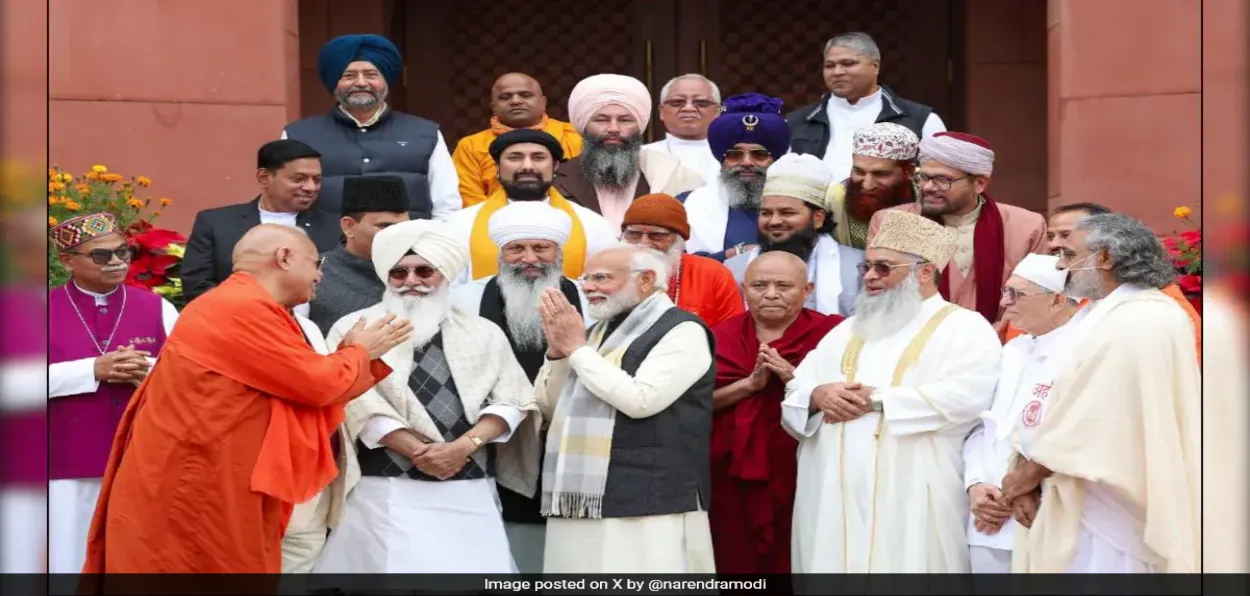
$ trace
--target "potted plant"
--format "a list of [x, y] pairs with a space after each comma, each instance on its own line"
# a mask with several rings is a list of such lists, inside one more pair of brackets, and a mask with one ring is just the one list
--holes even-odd
[[1203, 277], [1202, 242], [1202, 228], [1190, 217], [1194, 214], [1189, 206], [1179, 206], [1172, 211], [1175, 218], [1189, 224], [1189, 229], [1164, 238], [1163, 243], [1167, 249], [1178, 274], [1177, 283], [1195, 309], [1201, 314], [1202, 283]]

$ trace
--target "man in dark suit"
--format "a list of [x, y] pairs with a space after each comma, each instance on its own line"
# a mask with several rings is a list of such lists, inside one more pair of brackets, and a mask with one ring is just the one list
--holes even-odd
[[[267, 143], [258, 150], [256, 178], [261, 190], [259, 196], [249, 202], [203, 210], [197, 214], [186, 248], [181, 270], [184, 294], [189, 302], [224, 280], [232, 273], [232, 252], [236, 243], [250, 229], [262, 223], [275, 223], [304, 229], [321, 253], [340, 246], [342, 235], [338, 219], [331, 214], [311, 209], [318, 196], [321, 185], [321, 171], [320, 154], [310, 146], [295, 140], [280, 140]], [[306, 305], [296, 309], [306, 316]]]

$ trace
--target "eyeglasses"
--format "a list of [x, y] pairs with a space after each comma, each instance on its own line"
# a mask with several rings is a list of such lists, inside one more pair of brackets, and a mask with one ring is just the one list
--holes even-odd
[[[580, 277], [576, 280], [578, 283], [583, 285], [589, 282], [593, 283], [597, 285], [606, 283], [611, 281], [616, 278], [612, 273], [602, 272], [597, 272], [595, 273], [587, 274]], [[628, 272], [631, 274], [637, 274], [649, 270], [641, 269], [632, 269]]]
[[638, 243], [644, 236], [650, 241], [659, 243], [668, 240], [674, 233], [670, 231], [644, 231], [631, 229], [627, 229], [623, 232], [623, 236], [629, 243]]
[[318, 270], [320, 270], [325, 262], [326, 258], [325, 256], [320, 256], [320, 255], [315, 258], [315, 263]]
[[924, 187], [927, 183], [932, 182], [938, 190], [945, 191], [950, 189], [955, 182], [974, 177], [971, 173], [962, 177], [953, 179], [943, 176], [931, 176], [920, 173], [913, 174], [913, 180], [918, 187]]
[[68, 254], [77, 255], [88, 255], [94, 263], [100, 265], [105, 265], [112, 261], [114, 256], [124, 262], [130, 262], [134, 255], [134, 249], [128, 245], [123, 245], [113, 249], [94, 249], [86, 252], [66, 251]]
[[879, 277], [888, 277], [894, 268], [903, 267], [908, 267], [916, 265], [921, 263], [910, 263], [894, 264], [886, 262], [861, 262], [856, 266], [861, 277], [866, 275], [871, 270]]
[[663, 102], [663, 105], [675, 109], [680, 109], [684, 107], [688, 104], [692, 104], [698, 111], [704, 111], [718, 105], [715, 101], [699, 98], [692, 99], [682, 98], [669, 98]]
[[415, 274], [419, 279], [426, 279], [434, 276], [438, 272], [435, 267], [428, 265], [420, 265], [412, 268], [398, 267], [390, 269], [389, 274], [390, 279], [397, 281], [401, 281], [407, 279], [411, 274]]
[[1051, 292], [1024, 292], [1018, 289], [1010, 287], [1004, 287], [1001, 292], [1001, 295], [1008, 298], [1012, 302], [1016, 302], [1022, 297], [1051, 294]]
[[742, 163], [748, 155], [753, 162], [762, 162], [772, 159], [771, 152], [765, 149], [754, 149], [747, 151], [739, 149], [732, 149], [725, 152], [724, 157], [725, 163], [734, 164]]

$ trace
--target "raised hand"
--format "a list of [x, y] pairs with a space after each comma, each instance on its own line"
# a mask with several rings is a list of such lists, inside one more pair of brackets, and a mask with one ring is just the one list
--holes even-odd
[[412, 332], [412, 326], [409, 321], [401, 319], [397, 320], [395, 315], [387, 315], [368, 325], [362, 316], [356, 323], [345, 335], [339, 347], [355, 344], [361, 345], [368, 351], [370, 360], [377, 359], [394, 347], [408, 340]]
[[796, 367], [783, 358], [778, 351], [769, 346], [763, 345], [761, 353], [765, 362], [765, 366], [779, 377], [783, 383], [787, 383], [793, 379]]
[[560, 359], [568, 357], [575, 350], [585, 345], [586, 333], [585, 321], [559, 289], [546, 288], [541, 297], [539, 311], [548, 344], [548, 357], [552, 359]]

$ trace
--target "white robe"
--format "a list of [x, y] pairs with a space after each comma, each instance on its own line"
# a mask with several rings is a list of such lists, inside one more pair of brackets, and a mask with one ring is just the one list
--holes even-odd
[[[1023, 423], [1026, 405], [1044, 395], [1053, 384], [1072, 349], [1070, 342], [1074, 333], [1087, 311], [1081, 309], [1065, 324], [1041, 336], [1026, 335], [1015, 338], [1003, 347], [999, 379], [991, 408], [980, 415], [981, 423], [969, 435], [964, 445], [965, 475], [965, 489], [980, 483], [989, 483], [1001, 489], [1001, 483], [1008, 470], [1013, 451], [1011, 444], [1012, 433]], [[995, 534], [986, 534], [975, 530], [975, 516], [969, 513], [967, 530], [969, 545], [973, 552], [973, 573], [1010, 573], [1015, 519], [1008, 519]], [[994, 549], [1000, 553], [977, 553], [977, 549]], [[1028, 420], [1035, 424], [1036, 420], [1030, 412]]]
[[[924, 300], [919, 314], [893, 335], [866, 343], [853, 342], [854, 316], [834, 329], [799, 366], [782, 402], [783, 425], [800, 440], [796, 498], [793, 518], [792, 563], [794, 573], [968, 573], [969, 561], [964, 522], [968, 507], [963, 478], [962, 445], [980, 413], [990, 405], [998, 375], [1001, 344], [989, 323], [980, 314], [951, 305], [937, 295]], [[844, 423], [824, 424], [820, 413], [809, 414], [811, 393], [821, 385], [849, 380], [876, 388], [873, 398], [883, 403], [883, 413], [874, 412]]]
[[[101, 478], [63, 479], [49, 481], [47, 498], [48, 516], [48, 573], [81, 573], [85, 560], [87, 537], [101, 487]], [[94, 392], [99, 388], [100, 381], [95, 378], [94, 369], [95, 357], [52, 364], [48, 366], [48, 399]], [[162, 322], [167, 338], [171, 334], [178, 317], [178, 311], [172, 304], [162, 298]], [[107, 296], [77, 289], [95, 298], [96, 304], [107, 304]], [[149, 363], [154, 365], [155, 359], [149, 358]]]
[[644, 145], [641, 149], [663, 153], [673, 157], [685, 167], [698, 174], [705, 185], [717, 180], [722, 169], [722, 165], [718, 157], [712, 153], [709, 142], [705, 139], [699, 140], [685, 140], [666, 133], [665, 140]]

